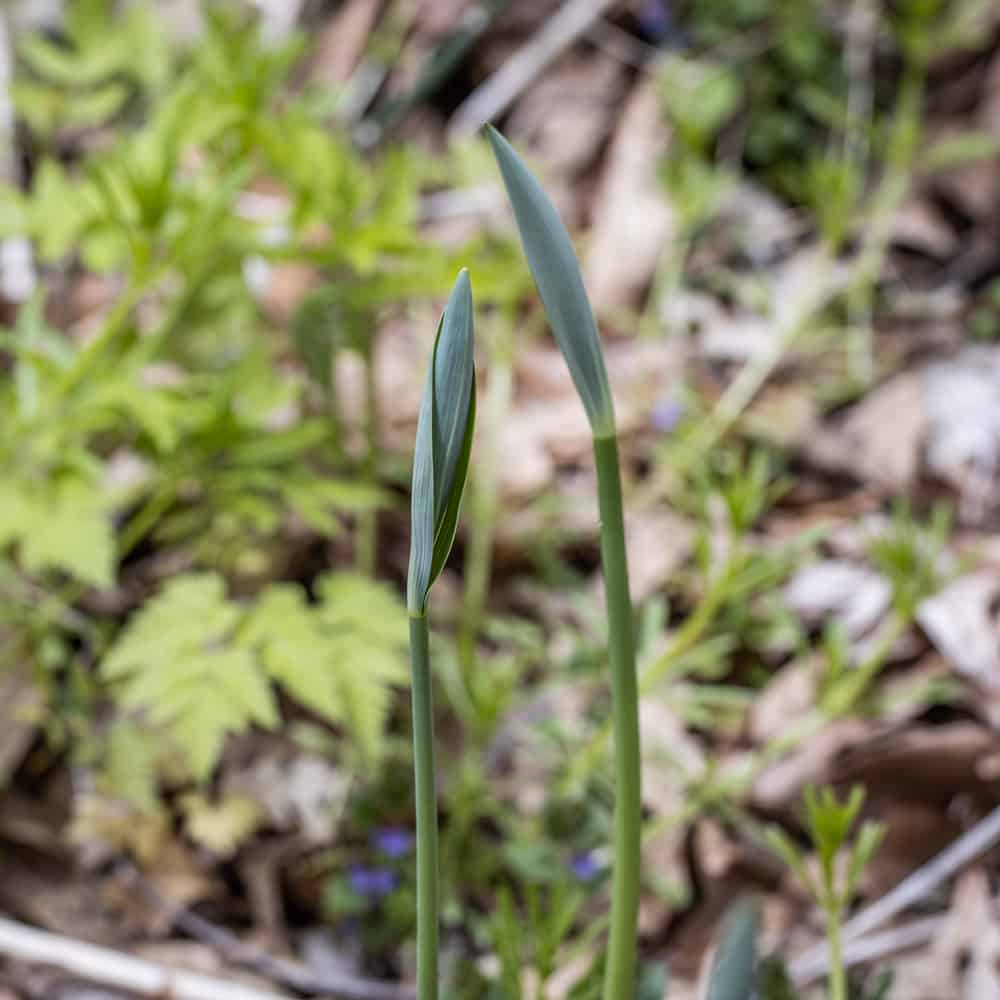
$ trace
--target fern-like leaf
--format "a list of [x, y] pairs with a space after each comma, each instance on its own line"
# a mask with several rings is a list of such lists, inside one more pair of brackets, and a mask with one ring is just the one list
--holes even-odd
[[291, 695], [331, 722], [344, 725], [366, 763], [375, 763], [381, 755], [385, 719], [389, 708], [392, 685], [406, 683], [406, 616], [399, 598], [388, 588], [356, 573], [334, 573], [321, 578], [316, 588], [321, 603], [307, 607], [302, 592], [290, 585], [270, 587], [250, 616], [241, 634], [241, 641], [257, 648], [271, 677], [286, 688]]
[[226, 599], [222, 578], [214, 574], [196, 574], [175, 579], [135, 617], [100, 667], [106, 678], [121, 682], [119, 700], [123, 707], [146, 711], [151, 722], [163, 726], [186, 756], [195, 777], [207, 778], [219, 757], [226, 735], [242, 731], [253, 723], [272, 728], [279, 720], [271, 686], [248, 649], [230, 646], [231, 634], [242, 615], [239, 606]]
[[279, 683], [289, 695], [330, 722], [344, 728], [366, 763], [375, 764], [381, 755], [392, 686], [406, 681], [406, 616], [401, 600], [389, 589], [357, 574], [330, 574], [318, 582], [319, 604], [309, 604], [304, 591], [294, 583], [270, 586], [250, 608], [227, 599], [223, 579], [215, 574], [195, 574], [174, 579], [132, 619], [100, 667], [105, 678], [118, 684], [118, 701], [124, 708], [143, 712], [150, 723], [163, 727], [184, 754], [196, 778], [208, 777], [223, 749], [226, 735], [243, 731], [253, 724], [271, 728], [280, 721], [270, 682]]
[[107, 501], [99, 487], [78, 476], [66, 476], [47, 482], [41, 490], [15, 481], [6, 484], [0, 491], [0, 547], [16, 541], [24, 569], [33, 574], [55, 570], [62, 571], [94, 587], [108, 587], [114, 582], [114, 539]]

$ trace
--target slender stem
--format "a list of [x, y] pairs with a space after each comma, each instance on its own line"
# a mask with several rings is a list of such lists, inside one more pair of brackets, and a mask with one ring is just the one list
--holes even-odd
[[429, 655], [429, 632], [426, 615], [411, 615], [409, 620], [412, 675], [412, 700], [417, 844], [417, 898], [418, 1000], [438, 1000], [438, 853], [431, 681]]
[[616, 436], [594, 438], [601, 526], [601, 547], [609, 626], [609, 654], [612, 683], [616, 784], [614, 863], [611, 925], [603, 1000], [634, 1000], [638, 906], [639, 902], [641, 807], [638, 689], [635, 661], [632, 608], [629, 593], [619, 462]]
[[828, 913], [827, 933], [830, 956], [829, 987], [829, 994], [830, 1000], [847, 1000], [848, 995], [845, 969], [842, 956], [840, 914], [832, 911]]

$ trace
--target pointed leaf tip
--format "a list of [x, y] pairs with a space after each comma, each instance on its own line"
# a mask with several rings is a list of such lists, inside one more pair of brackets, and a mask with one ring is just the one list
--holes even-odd
[[468, 273], [464, 268], [458, 275], [439, 324], [425, 386], [418, 423], [414, 455], [411, 506], [411, 545], [407, 592], [407, 603], [411, 614], [423, 615], [428, 591], [442, 568], [453, 544], [468, 467], [475, 414], [475, 388], [472, 291]]
[[488, 125], [486, 130], [512, 206], [526, 256], [555, 337], [565, 358], [595, 436], [608, 436], [615, 432], [613, 404], [599, 334], [570, 237], [551, 200], [519, 155], [498, 130]]

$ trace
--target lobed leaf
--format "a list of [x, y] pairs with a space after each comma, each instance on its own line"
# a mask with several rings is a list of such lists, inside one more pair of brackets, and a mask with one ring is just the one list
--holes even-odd
[[163, 728], [198, 780], [207, 780], [219, 758], [228, 735], [244, 731], [254, 724], [271, 729], [281, 722], [272, 684], [276, 682], [299, 703], [346, 730], [366, 768], [377, 766], [383, 750], [392, 686], [406, 681], [406, 619], [401, 603], [391, 589], [353, 573], [332, 573], [316, 581], [318, 603], [309, 603], [304, 590], [296, 584], [273, 584], [249, 607], [227, 598], [223, 577], [203, 572], [176, 577], [134, 615], [100, 665], [102, 676], [113, 683], [119, 707], [140, 712], [149, 723]]

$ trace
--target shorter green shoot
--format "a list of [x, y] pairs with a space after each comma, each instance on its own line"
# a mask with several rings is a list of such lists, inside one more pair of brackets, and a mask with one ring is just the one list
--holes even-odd
[[468, 273], [463, 269], [455, 283], [436, 337], [418, 421], [413, 468], [411, 511], [411, 545], [407, 588], [413, 691], [413, 726], [417, 845], [418, 1000], [438, 1000], [438, 860], [433, 721], [428, 624], [426, 614], [428, 592], [445, 564], [454, 540], [469, 461], [475, 417], [475, 379], [473, 345], [473, 305]]
[[890, 583], [892, 594], [892, 616], [885, 624], [871, 652], [860, 662], [852, 662], [848, 639], [836, 625], [831, 625], [824, 634], [823, 643], [827, 664], [821, 695], [821, 706], [827, 717], [840, 717], [852, 712], [868, 696], [896, 643], [913, 621], [921, 602], [933, 595], [943, 584], [940, 564], [950, 531], [950, 515], [944, 507], [938, 507], [932, 513], [929, 526], [924, 526], [913, 517], [906, 505], [899, 505], [885, 530], [869, 543], [869, 556], [874, 566]]
[[783, 830], [775, 825], [764, 831], [768, 844], [790, 868], [824, 915], [830, 952], [829, 1000], [848, 1000], [848, 985], [843, 956], [841, 928], [863, 872], [880, 844], [884, 832], [881, 823], [865, 821], [852, 841], [849, 835], [864, 802], [864, 789], [855, 786], [842, 804], [830, 788], [817, 789], [810, 787], [805, 790], [805, 813], [806, 831], [816, 854], [818, 870], [808, 863], [802, 851]]

